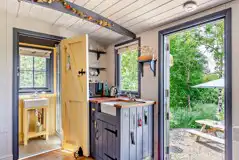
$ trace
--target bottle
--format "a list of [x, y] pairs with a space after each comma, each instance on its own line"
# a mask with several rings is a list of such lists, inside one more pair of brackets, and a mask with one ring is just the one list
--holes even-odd
[[109, 96], [109, 89], [107, 81], [104, 83], [104, 96]]

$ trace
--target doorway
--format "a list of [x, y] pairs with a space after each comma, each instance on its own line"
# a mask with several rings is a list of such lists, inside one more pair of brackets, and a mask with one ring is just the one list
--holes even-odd
[[[35, 32], [14, 28], [13, 31], [14, 38], [13, 47], [13, 159], [22, 159], [61, 148], [61, 120], [60, 109], [61, 107], [59, 102], [60, 96], [58, 83], [59, 85], [59, 56], [57, 46], [63, 38], [59, 37]], [[34, 99], [34, 107], [30, 105], [32, 104]], [[39, 104], [40, 107], [35, 109]]]
[[[159, 98], [160, 102], [159, 109], [159, 143], [160, 147], [159, 156], [159, 160], [168, 159], [172, 160], [179, 159], [213, 159], [231, 160], [232, 156], [232, 126], [231, 109], [232, 109], [231, 84], [231, 10], [229, 9], [201, 18], [197, 19], [175, 27], [164, 30], [159, 32], [160, 47], [159, 49], [161, 58], [159, 68], [160, 81], [159, 84]], [[218, 36], [213, 36], [212, 32], [215, 32]]]

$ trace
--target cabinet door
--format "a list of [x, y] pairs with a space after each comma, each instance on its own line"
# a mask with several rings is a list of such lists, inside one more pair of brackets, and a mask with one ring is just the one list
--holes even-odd
[[116, 160], [116, 143], [117, 133], [116, 126], [110, 124], [97, 119], [96, 122], [95, 139], [95, 151], [96, 159], [111, 160]]
[[105, 144], [104, 151], [104, 160], [116, 160], [116, 145], [117, 131], [115, 126], [110, 124], [106, 124], [104, 130], [104, 139], [107, 141], [104, 141], [106, 145]]
[[136, 128], [137, 130], [136, 125], [137, 125], [136, 122], [136, 108], [130, 108], [130, 128], [129, 133], [130, 131], [129, 135], [130, 134], [130, 160], [137, 160], [137, 146], [136, 148], [137, 143], [137, 139], [136, 130], [137, 132]]
[[95, 136], [95, 151], [96, 159], [100, 159], [100, 158], [102, 159], [103, 158], [102, 151], [102, 136], [103, 138], [102, 134], [102, 130], [103, 126], [101, 125], [103, 125], [102, 121], [98, 120], [96, 120]]
[[137, 160], [142, 160], [143, 158], [143, 128], [142, 130], [143, 126], [143, 111], [142, 107], [137, 107]]
[[149, 116], [148, 112], [149, 114], [148, 105], [147, 107], [143, 107], [143, 156], [144, 158], [149, 156]]

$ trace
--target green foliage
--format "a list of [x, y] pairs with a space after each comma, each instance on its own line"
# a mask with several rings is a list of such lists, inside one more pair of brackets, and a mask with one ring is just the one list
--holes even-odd
[[205, 52], [209, 53], [207, 54], [212, 54], [215, 62], [216, 62], [215, 71], [215, 72], [219, 77], [220, 79], [224, 74], [224, 21], [222, 20], [212, 23], [208, 23], [204, 26], [199, 28], [197, 34], [197, 39], [196, 39], [199, 43], [205, 47]]
[[[220, 78], [224, 76], [224, 21], [220, 20], [213, 23], [209, 23], [186, 31], [176, 33], [169, 36], [170, 42], [170, 52], [174, 59], [174, 65], [170, 69], [170, 103], [171, 115], [170, 124], [171, 128], [189, 128], [187, 127], [196, 128], [198, 127], [194, 120], [205, 119], [224, 120], [224, 110], [220, 113], [217, 112], [218, 104], [218, 99], [220, 96], [219, 89], [207, 88], [191, 88], [195, 85]], [[208, 59], [213, 60], [215, 64], [214, 72], [213, 69], [208, 65]]]
[[[189, 111], [195, 104], [200, 103], [217, 103], [218, 99], [218, 89], [202, 89], [192, 88], [192, 86], [212, 80], [218, 79], [223, 76], [223, 71], [224, 63], [223, 59], [224, 55], [223, 50], [223, 46], [224, 21], [218, 21], [214, 23], [209, 23], [205, 25], [181, 32], [176, 33], [169, 36], [170, 40], [170, 52], [174, 59], [174, 65], [170, 69], [170, 108], [188, 108]], [[216, 64], [215, 69], [215, 73], [210, 73], [208, 66], [207, 58], [205, 54], [213, 55], [212, 56]]]
[[[42, 57], [27, 56], [21, 55], [20, 55], [20, 88], [41, 88], [46, 87], [46, 58]], [[34, 79], [33, 77], [34, 75]]]
[[120, 56], [120, 89], [126, 91], [138, 91], [138, 61], [137, 63], [138, 57], [138, 52], [136, 51], [127, 51], [126, 53], [122, 53]]
[[196, 104], [191, 111], [189, 111], [185, 109], [180, 108], [176, 109], [175, 108], [171, 109], [170, 120], [170, 128], [198, 128], [202, 127], [195, 122], [197, 120], [205, 119], [218, 120], [217, 115], [217, 105], [215, 104]]
[[[197, 102], [204, 99], [200, 98], [200, 96], [207, 97], [202, 95], [204, 93], [207, 95], [215, 95], [215, 91], [210, 89], [196, 89], [191, 87], [193, 86], [202, 83], [205, 74], [205, 70], [207, 70], [207, 64], [206, 57], [200, 53], [199, 47], [201, 44], [197, 41], [195, 41], [197, 34], [197, 29], [193, 29], [182, 32], [177, 33], [170, 36], [170, 52], [174, 58], [174, 65], [170, 69], [170, 106], [173, 108], [177, 108], [179, 107], [184, 108], [186, 107], [190, 109], [193, 102]], [[206, 98], [211, 102], [215, 102], [215, 96], [210, 96]]]

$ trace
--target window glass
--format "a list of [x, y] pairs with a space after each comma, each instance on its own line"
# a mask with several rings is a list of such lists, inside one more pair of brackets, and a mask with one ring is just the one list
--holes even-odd
[[138, 87], [139, 82], [138, 75], [138, 52], [137, 50], [136, 50], [131, 51], [129, 50], [125, 52], [120, 54], [119, 57], [120, 61], [119, 64], [120, 74], [119, 72], [120, 86], [120, 90], [123, 91], [138, 92]]
[[53, 73], [50, 73], [50, 63], [54, 63], [52, 62], [52, 58], [46, 57], [41, 57], [25, 55], [20, 55], [20, 85], [19, 83], [20, 91], [21, 91], [25, 92], [27, 89], [27, 92], [37, 90], [50, 90], [50, 82], [52, 78], [51, 79]]
[[47, 83], [46, 85], [47, 81], [46, 76], [46, 72], [34, 72], [34, 87], [38, 88], [42, 88], [47, 87]]
[[34, 57], [34, 70], [37, 71], [46, 71], [46, 62], [47, 58], [43, 57]]
[[20, 71], [20, 88], [33, 88], [33, 72], [31, 71]]
[[31, 70], [32, 72], [33, 66], [33, 56], [26, 56], [20, 55], [20, 70]]

